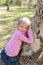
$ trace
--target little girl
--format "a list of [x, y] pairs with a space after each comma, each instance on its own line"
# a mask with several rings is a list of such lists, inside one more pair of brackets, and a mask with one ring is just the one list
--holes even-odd
[[[14, 57], [18, 55], [20, 51], [21, 46], [23, 41], [29, 44], [32, 44], [34, 40], [33, 37], [33, 35], [31, 27], [31, 20], [30, 22], [29, 18], [25, 17], [21, 18], [20, 18], [17, 25], [17, 30], [16, 31], [12, 36], [5, 48], [2, 50], [1, 55], [2, 58], [6, 64], [7, 65], [19, 65], [17, 61], [16, 61]], [[26, 32], [27, 32], [29, 37], [26, 37]]]

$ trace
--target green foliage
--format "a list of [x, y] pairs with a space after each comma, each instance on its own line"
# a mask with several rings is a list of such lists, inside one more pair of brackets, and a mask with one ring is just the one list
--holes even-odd
[[[21, 0], [10, 0], [10, 5], [16, 5], [21, 6]], [[6, 5], [6, 1], [8, 0], [0, 0], [0, 5]]]
[[[10, 5], [14, 5], [21, 6], [23, 0], [10, 0]], [[36, 5], [37, 0], [30, 0], [32, 1], [28, 4], [32, 4], [29, 6], [35, 7]], [[0, 5], [6, 5], [6, 1], [8, 0], [0, 0]]]
[[21, 6], [21, 0], [15, 0], [15, 5]]
[[15, 0], [11, 0], [10, 3], [10, 5], [15, 5]]
[[6, 0], [0, 0], [0, 5], [4, 5], [6, 2]]

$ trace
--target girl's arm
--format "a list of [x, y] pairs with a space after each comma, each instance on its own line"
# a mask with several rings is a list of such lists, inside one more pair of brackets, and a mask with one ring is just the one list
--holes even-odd
[[33, 43], [34, 42], [34, 38], [33, 33], [31, 26], [30, 26], [28, 30], [28, 36], [31, 42]]
[[20, 34], [19, 36], [21, 40], [27, 43], [32, 44], [34, 39], [33, 40], [33, 36], [32, 29], [30, 29], [29, 28], [28, 33], [29, 38], [24, 35], [25, 34]]

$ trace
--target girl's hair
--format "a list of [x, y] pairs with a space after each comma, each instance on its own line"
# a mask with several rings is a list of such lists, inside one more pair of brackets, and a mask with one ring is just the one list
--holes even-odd
[[21, 22], [24, 22], [28, 24], [29, 26], [31, 23], [31, 22], [29, 18], [27, 17], [22, 17], [24, 18], [20, 18], [18, 21], [19, 25]]

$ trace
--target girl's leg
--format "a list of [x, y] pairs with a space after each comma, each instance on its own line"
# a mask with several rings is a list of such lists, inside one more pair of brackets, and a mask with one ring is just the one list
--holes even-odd
[[11, 57], [9, 59], [11, 63], [11, 65], [20, 65], [18, 61], [15, 60], [15, 58]]
[[4, 50], [2, 50], [1, 55], [2, 60], [4, 61], [6, 65], [11, 65], [10, 61], [8, 59], [7, 55], [6, 55]]

